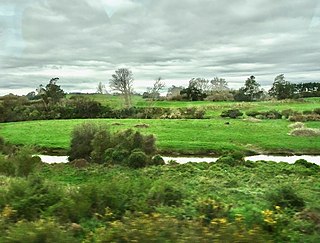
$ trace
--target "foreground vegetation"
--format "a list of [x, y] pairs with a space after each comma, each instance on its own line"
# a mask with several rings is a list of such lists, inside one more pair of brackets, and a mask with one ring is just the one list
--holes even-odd
[[[9, 242], [154, 242], [320, 242], [320, 210], [319, 205], [320, 191], [319, 166], [302, 161], [293, 164], [266, 162], [230, 164], [225, 160], [215, 163], [190, 163], [182, 165], [175, 164], [134, 169], [120, 166], [109, 166], [93, 164], [80, 168], [67, 164], [47, 165], [30, 156], [26, 150], [21, 150], [9, 158], [0, 157], [0, 241]], [[20, 164], [27, 161], [34, 161], [28, 170]], [[13, 170], [9, 171], [8, 158], [14, 165]]]

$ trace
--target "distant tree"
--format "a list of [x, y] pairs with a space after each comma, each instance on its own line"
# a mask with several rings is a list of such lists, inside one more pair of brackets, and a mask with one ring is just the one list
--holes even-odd
[[214, 79], [210, 81], [211, 85], [211, 91], [216, 92], [227, 91], [229, 90], [227, 81], [225, 79], [216, 77]]
[[133, 91], [132, 85], [133, 83], [133, 75], [131, 71], [129, 69], [125, 68], [121, 68], [117, 70], [116, 70], [109, 82], [110, 88], [115, 91], [119, 91], [124, 97], [125, 103], [125, 107], [129, 108], [131, 105], [131, 95]]
[[52, 78], [46, 86], [47, 87], [43, 87], [42, 83], [37, 90], [38, 94], [38, 95], [43, 101], [46, 108], [48, 108], [48, 106], [50, 103], [55, 104], [59, 102], [60, 100], [66, 96], [65, 92], [61, 89], [59, 85], [57, 85], [57, 81], [59, 81], [59, 79], [57, 76], [56, 78]]
[[168, 88], [167, 95], [167, 99], [175, 99], [176, 97], [180, 97], [180, 92], [185, 88], [181, 86], [177, 86], [173, 85], [172, 86]]
[[208, 95], [198, 88], [197, 81], [196, 79], [191, 79], [189, 82], [189, 86], [186, 88], [180, 91], [180, 94], [186, 99], [192, 101], [196, 101], [203, 100]]
[[165, 87], [165, 83], [161, 81], [163, 79], [160, 77], [158, 77], [155, 81], [152, 88], [148, 88], [147, 92], [144, 92], [143, 95], [144, 98], [152, 98], [150, 99], [155, 100], [159, 98], [160, 96], [160, 91]]
[[189, 82], [189, 87], [191, 87], [191, 86], [199, 90], [203, 93], [208, 93], [210, 90], [210, 81], [206, 79], [202, 78], [192, 78]]
[[102, 94], [106, 93], [106, 90], [105, 85], [103, 85], [100, 81], [97, 87], [97, 92], [98, 94]]
[[291, 82], [285, 80], [284, 74], [281, 74], [275, 77], [272, 88], [267, 92], [271, 95], [270, 96], [277, 98], [278, 100], [285, 99], [293, 98], [295, 89], [294, 85], [290, 83]]
[[252, 101], [259, 100], [263, 93], [262, 89], [261, 91], [260, 89], [260, 85], [256, 80], [254, 76], [252, 75], [245, 81], [245, 85], [236, 92], [235, 96], [235, 100], [240, 101]]

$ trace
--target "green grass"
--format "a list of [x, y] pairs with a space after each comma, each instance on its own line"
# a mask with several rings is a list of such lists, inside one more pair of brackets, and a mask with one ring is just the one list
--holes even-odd
[[[131, 128], [138, 124], [145, 123], [149, 125], [149, 128], [139, 128], [143, 133], [156, 134], [158, 148], [163, 152], [180, 152], [184, 154], [206, 154], [210, 153], [217, 154], [222, 154], [226, 152], [237, 150], [248, 151], [255, 151], [259, 153], [300, 153], [314, 154], [319, 153], [320, 141], [319, 137], [294, 137], [288, 135], [290, 122], [283, 120], [264, 120], [258, 123], [254, 123], [246, 120], [230, 120], [219, 118], [218, 119], [190, 120], [162, 120], [158, 119], [152, 120], [126, 119], [122, 120], [116, 119], [72, 120], [58, 120], [38, 121], [7, 123], [0, 124], [0, 135], [13, 144], [32, 145], [48, 148], [57, 148], [68, 149], [70, 142], [71, 132], [76, 125], [85, 122], [92, 122], [110, 125], [113, 130], [120, 130]], [[320, 122], [306, 122], [307, 127], [320, 128]], [[230, 126], [225, 124], [226, 120], [230, 122]], [[116, 123], [120, 123], [120, 125], [113, 125]]]
[[[307, 98], [303, 100], [299, 101], [294, 100], [276, 101], [248, 102], [243, 102], [223, 101], [219, 102], [205, 101], [155, 101], [151, 102], [142, 98], [141, 96], [132, 96], [132, 102], [133, 106], [140, 107], [147, 107], [152, 106], [152, 107], [175, 108], [196, 107], [200, 107], [206, 109], [206, 117], [215, 117], [220, 115], [223, 110], [235, 108], [239, 109], [244, 112], [249, 111], [262, 111], [275, 110], [280, 111], [290, 109], [301, 112], [305, 110], [311, 111], [316, 108], [320, 108], [320, 98]], [[86, 95], [80, 95], [90, 98], [99, 102], [104, 106], [108, 105], [114, 108], [119, 108], [123, 107], [123, 100], [122, 96], [118, 96], [97, 94], [88, 94]]]

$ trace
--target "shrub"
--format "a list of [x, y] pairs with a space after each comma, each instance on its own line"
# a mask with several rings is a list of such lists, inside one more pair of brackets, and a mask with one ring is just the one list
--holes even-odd
[[127, 165], [132, 168], [142, 168], [146, 166], [147, 166], [148, 162], [148, 158], [146, 154], [144, 152], [140, 151], [134, 151], [136, 152], [132, 152], [128, 158]]
[[152, 159], [150, 163], [150, 165], [154, 165], [158, 166], [161, 165], [165, 165], [165, 161], [164, 160], [161, 156], [157, 154], [158, 155], [155, 155]]
[[313, 111], [314, 113], [320, 115], [320, 108], [315, 108]]
[[247, 116], [256, 117], [256, 116], [262, 114], [260, 112], [256, 111], [247, 111], [246, 114]]
[[282, 110], [281, 115], [282, 113], [282, 117], [283, 115], [286, 119], [290, 118], [288, 117], [291, 116], [297, 113], [291, 109], [285, 109], [287, 110]]
[[47, 220], [41, 219], [34, 222], [23, 221], [19, 221], [19, 222], [9, 227], [6, 233], [0, 237], [0, 241], [4, 243], [14, 242], [19, 243], [24, 243], [45, 242], [66, 242], [70, 243], [75, 242], [79, 242], [72, 235], [72, 233], [62, 228], [59, 224], [52, 220]]
[[304, 128], [304, 123], [300, 122], [295, 122], [295, 123], [288, 125], [288, 127], [293, 129], [297, 129], [300, 128], [298, 129]]
[[103, 163], [104, 161], [104, 154], [106, 150], [107, 149], [111, 147], [112, 147], [111, 140], [111, 134], [107, 128], [103, 129], [101, 129], [95, 133], [95, 134], [91, 142], [92, 148], [91, 157], [93, 162], [99, 163]]
[[222, 203], [209, 198], [206, 199], [198, 201], [196, 207], [197, 210], [200, 215], [202, 216], [205, 223], [209, 223], [212, 219], [217, 218], [224, 218], [228, 215], [229, 211], [227, 206], [223, 204]]
[[160, 182], [159, 180], [159, 183], [157, 183], [151, 188], [149, 192], [148, 199], [149, 204], [155, 206], [159, 205], [172, 206], [177, 206], [181, 203], [183, 196], [182, 192], [174, 185], [168, 182]]
[[75, 159], [85, 159], [89, 161], [90, 159], [90, 155], [93, 150], [92, 141], [94, 138], [95, 134], [99, 131], [99, 127], [95, 124], [91, 123], [84, 123], [75, 127], [72, 133], [71, 144], [69, 152], [69, 160], [71, 161]]
[[220, 116], [223, 117], [229, 117], [234, 119], [243, 115], [243, 113], [238, 109], [231, 109], [229, 110], [223, 111]]
[[306, 168], [313, 168], [318, 169], [320, 168], [317, 164], [306, 161], [308, 160], [302, 159], [298, 159], [300, 160], [295, 161], [294, 165], [297, 165], [302, 166]]
[[225, 164], [231, 166], [243, 165], [245, 164], [245, 160], [244, 159], [245, 155], [241, 152], [234, 152], [228, 155], [221, 156], [216, 162], [218, 163]]
[[296, 210], [301, 210], [304, 208], [305, 204], [304, 199], [299, 196], [296, 193], [294, 189], [290, 186], [286, 185], [278, 188], [271, 192], [267, 193], [266, 197], [269, 202], [271, 207], [278, 206], [282, 208], [290, 208]]
[[120, 148], [117, 148], [113, 150], [112, 155], [112, 164], [116, 164], [121, 165], [125, 164], [126, 161], [130, 153], [128, 150]]
[[15, 167], [15, 172], [16, 176], [20, 176], [25, 177], [32, 173], [36, 167], [42, 164], [41, 159], [37, 156], [32, 156], [33, 152], [32, 148], [26, 147], [22, 147], [24, 148], [19, 149], [14, 156], [9, 159], [14, 165]]
[[4, 155], [0, 154], [0, 174], [6, 175], [7, 176], [11, 176], [15, 175], [15, 167], [11, 160], [7, 159]]
[[320, 129], [306, 128], [296, 128], [292, 130], [289, 134], [289, 135], [296, 136], [301, 136], [305, 137], [314, 136], [320, 136]]

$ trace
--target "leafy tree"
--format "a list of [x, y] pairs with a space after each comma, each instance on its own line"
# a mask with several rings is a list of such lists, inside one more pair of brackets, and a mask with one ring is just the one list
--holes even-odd
[[241, 87], [236, 93], [234, 97], [236, 101], [252, 101], [259, 100], [263, 93], [263, 92], [264, 91], [260, 90], [260, 85], [256, 80], [254, 76], [252, 74], [245, 82], [245, 83], [244, 87]]
[[281, 74], [275, 77], [272, 88], [267, 92], [271, 95], [271, 96], [276, 98], [279, 100], [284, 99], [293, 98], [294, 94], [294, 85], [290, 83], [291, 82], [285, 80], [284, 74]]
[[191, 79], [189, 82], [189, 86], [186, 88], [180, 91], [180, 94], [184, 96], [187, 100], [194, 101], [203, 100], [207, 95], [200, 89], [199, 80], [201, 79]]
[[133, 75], [131, 71], [129, 69], [125, 68], [121, 68], [117, 70], [116, 70], [112, 77], [109, 81], [110, 81], [109, 85], [112, 90], [122, 92], [120, 93], [124, 96], [125, 104], [125, 105], [128, 109], [131, 105], [131, 95], [133, 90], [132, 86], [133, 82]]
[[47, 87], [43, 87], [42, 83], [37, 90], [38, 94], [38, 96], [40, 96], [44, 103], [46, 110], [48, 107], [48, 106], [50, 103], [55, 104], [59, 102], [60, 100], [66, 96], [65, 92], [61, 89], [59, 85], [57, 85], [57, 81], [59, 81], [59, 78], [55, 77], [57, 78], [52, 78], [46, 86]]

